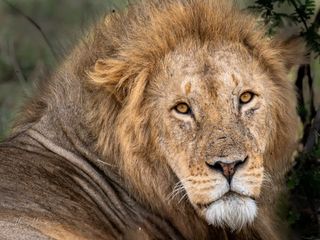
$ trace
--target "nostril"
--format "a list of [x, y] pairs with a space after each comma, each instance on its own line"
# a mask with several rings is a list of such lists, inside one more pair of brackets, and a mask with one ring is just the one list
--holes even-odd
[[241, 165], [245, 164], [248, 158], [249, 157], [245, 157], [243, 160], [239, 160], [235, 161], [235, 166], [234, 167], [235, 169], [239, 167]]
[[239, 160], [235, 162], [234, 169], [237, 169], [240, 165], [244, 164], [244, 161]]
[[224, 169], [223, 171], [223, 167], [222, 162], [219, 161], [213, 164], [214, 165], [209, 164], [209, 167], [218, 171], [222, 173], [223, 173]]

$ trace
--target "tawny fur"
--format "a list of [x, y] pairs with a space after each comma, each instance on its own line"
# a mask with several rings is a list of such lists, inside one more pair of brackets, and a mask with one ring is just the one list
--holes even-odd
[[[73, 175], [72, 167], [63, 173], [63, 163], [56, 160], [62, 158], [85, 159], [115, 184], [120, 201], [111, 203], [129, 213], [127, 218], [118, 220], [115, 216], [110, 222], [119, 224], [119, 229], [101, 225], [99, 212], [87, 217], [83, 212], [76, 213], [70, 221], [72, 213], [70, 206], [79, 203], [80, 209], [90, 206], [94, 209], [87, 211], [100, 212], [80, 194], [76, 197], [66, 197], [64, 210], [54, 212], [53, 216], [39, 213], [35, 214], [37, 218], [42, 217], [51, 223], [31, 225], [41, 232], [57, 239], [89, 239], [93, 237], [97, 239], [162, 239], [161, 229], [171, 237], [176, 236], [187, 239], [283, 239], [274, 213], [283, 178], [289, 167], [292, 153], [295, 149], [297, 122], [295, 92], [287, 77], [289, 68], [302, 58], [302, 51], [294, 49], [299, 42], [294, 40], [287, 42], [267, 37], [263, 28], [259, 27], [255, 18], [238, 10], [226, 1], [210, 0], [152, 0], [139, 3], [119, 13], [112, 13], [94, 27], [65, 60], [49, 81], [43, 83], [35, 98], [26, 105], [16, 125], [12, 138], [2, 144], [0, 159], [13, 159], [15, 155], [10, 149], [19, 148], [28, 152], [19, 154], [25, 156], [33, 152], [28, 159], [41, 158], [60, 168], [48, 167], [47, 171], [63, 185], [68, 196], [73, 187], [84, 186], [81, 178], [72, 176], [73, 182], [68, 185], [65, 175]], [[206, 222], [202, 208], [210, 200], [206, 192], [202, 194], [194, 193], [199, 186], [205, 186], [209, 175], [217, 181], [224, 181], [220, 174], [214, 173], [205, 166], [206, 157], [216, 157], [222, 149], [230, 154], [248, 154], [253, 158], [242, 173], [249, 176], [253, 190], [247, 193], [257, 201], [258, 213], [252, 224], [244, 224], [241, 228], [230, 231], [230, 227], [210, 225]], [[249, 70], [257, 77], [250, 82], [258, 81], [266, 91], [263, 102], [265, 108], [262, 119], [244, 120], [228, 108], [230, 101], [219, 103], [227, 96], [222, 93], [228, 91], [228, 86], [218, 82], [224, 77], [232, 79], [231, 84], [246, 84], [250, 79], [239, 78]], [[201, 103], [204, 124], [198, 130], [194, 122], [181, 116], [165, 117], [168, 111], [163, 107], [170, 102], [169, 93], [178, 93], [176, 86], [183, 86], [182, 94], [195, 96]], [[214, 144], [217, 138], [217, 124], [232, 137], [233, 143], [225, 141]], [[13, 177], [16, 161], [12, 160], [11, 166], [2, 170], [9, 182], [20, 180]], [[41, 201], [41, 189], [29, 188], [30, 198], [26, 202]], [[177, 197], [168, 198], [179, 180], [183, 185]], [[27, 212], [17, 207], [17, 211], [8, 211], [8, 218]], [[3, 192], [13, 201], [14, 194], [2, 185]], [[46, 206], [51, 209], [60, 204], [50, 201], [51, 191]], [[239, 76], [232, 73], [228, 66], [239, 68]], [[183, 182], [186, 176], [193, 177], [189, 184]], [[40, 153], [35, 153], [34, 146], [41, 148]], [[213, 75], [220, 80], [214, 83]], [[251, 143], [245, 136], [253, 137]], [[176, 126], [170, 133], [169, 126]], [[197, 96], [197, 92], [208, 94]], [[32, 179], [31, 186], [38, 180]], [[179, 69], [187, 72], [184, 76]], [[214, 109], [220, 105], [222, 110]], [[251, 129], [258, 129], [255, 134]], [[51, 151], [59, 156], [52, 156]], [[223, 92], [217, 90], [226, 88]]]

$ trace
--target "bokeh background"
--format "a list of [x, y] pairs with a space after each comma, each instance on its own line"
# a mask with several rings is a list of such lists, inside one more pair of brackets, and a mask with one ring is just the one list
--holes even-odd
[[[31, 96], [36, 83], [49, 75], [62, 60], [64, 55], [71, 51], [72, 47], [90, 26], [105, 14], [113, 10], [117, 11], [128, 6], [128, 0], [0, 0], [0, 141], [8, 136], [15, 117], [25, 99]], [[303, 152], [304, 144], [302, 140], [301, 152], [297, 154], [293, 169], [287, 177], [288, 190], [281, 199], [279, 206], [279, 214], [292, 230], [296, 239], [320, 239], [320, 159], [320, 150], [318, 140], [319, 131], [315, 131], [316, 136], [314, 145], [307, 153]], [[262, 22], [268, 20], [271, 27], [270, 35], [277, 31], [287, 34], [302, 32], [303, 22], [296, 22], [279, 17], [279, 24], [276, 15], [272, 15], [275, 11], [290, 15], [296, 11], [292, 3], [303, 4], [313, 3], [307, 19], [307, 24], [311, 27], [320, 6], [320, 0], [237, 0], [236, 2], [244, 9], [254, 5], [250, 10], [260, 16]], [[299, 91], [304, 105], [299, 107], [298, 112], [305, 117], [305, 122], [301, 124], [301, 137], [308, 138], [309, 129], [314, 127], [315, 115], [310, 108], [310, 104], [317, 110], [320, 104], [320, 60], [317, 51], [312, 51], [309, 67], [304, 69], [298, 68], [293, 70], [290, 76], [291, 81], [297, 81], [297, 74], [299, 69], [307, 72], [309, 68], [313, 83], [310, 89], [307, 74], [302, 76]], [[320, 38], [314, 34], [315, 42], [320, 43]], [[312, 91], [315, 98], [310, 98]], [[271, 15], [273, 19], [268, 19]]]
[[5, 137], [9, 133], [12, 122], [24, 98], [30, 96], [32, 92], [34, 84], [42, 78], [46, 77], [61, 61], [60, 59], [72, 49], [72, 45], [76, 43], [78, 38], [86, 29], [103, 15], [113, 9], [121, 9], [127, 5], [127, 1], [123, 0], [12, 0], [4, 1], [0, 0], [0, 139]]

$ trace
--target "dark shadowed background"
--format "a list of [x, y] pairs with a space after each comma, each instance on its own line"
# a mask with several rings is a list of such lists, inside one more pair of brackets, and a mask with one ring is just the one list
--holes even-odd
[[[79, 37], [84, 34], [87, 29], [102, 16], [112, 10], [118, 10], [128, 5], [128, 0], [0, 0], [0, 140], [8, 136], [14, 118], [25, 98], [31, 96], [35, 83], [47, 77], [62, 60], [64, 55], [68, 53]], [[314, 131], [316, 141], [308, 152], [297, 154], [293, 170], [287, 177], [288, 192], [282, 197], [279, 207], [279, 213], [295, 233], [298, 239], [320, 239], [320, 160], [320, 150], [318, 140], [320, 125], [320, 114], [318, 120], [309, 108], [311, 103], [316, 111], [320, 104], [320, 59], [316, 50], [312, 50], [309, 65], [294, 69], [290, 75], [290, 80], [296, 82], [299, 77], [297, 73], [310, 70], [313, 83], [311, 90], [308, 84], [309, 80], [307, 74], [300, 76], [300, 94], [303, 94], [303, 106], [299, 106], [298, 110], [307, 120], [301, 124], [301, 135], [310, 136], [309, 129], [313, 129], [314, 123], [318, 121], [319, 128]], [[251, 5], [257, 7], [249, 9], [260, 15], [262, 21], [269, 22], [275, 28], [269, 32], [280, 31], [288, 34], [302, 32], [304, 22], [299, 20], [299, 14], [295, 24], [290, 15], [295, 13], [294, 3], [308, 6], [311, 2], [313, 4], [306, 22], [310, 29], [320, 6], [320, 0], [238, 0], [239, 5], [244, 9]], [[310, 34], [310, 38], [320, 47], [320, 35]], [[283, 18], [275, 12], [287, 13], [289, 17]], [[312, 90], [314, 94], [314, 99], [309, 98]], [[302, 140], [301, 149], [305, 146]], [[319, 28], [315, 30], [319, 33]]]

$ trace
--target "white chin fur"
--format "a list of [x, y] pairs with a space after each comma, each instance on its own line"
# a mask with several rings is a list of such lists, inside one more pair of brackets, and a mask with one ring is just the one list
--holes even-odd
[[257, 208], [256, 204], [254, 200], [250, 198], [244, 197], [229, 196], [227, 197], [223, 197], [210, 205], [206, 211], [205, 214], [206, 221], [210, 224], [223, 227], [227, 226], [233, 231], [239, 230], [246, 225], [251, 224], [254, 220], [256, 216], [257, 212]]

